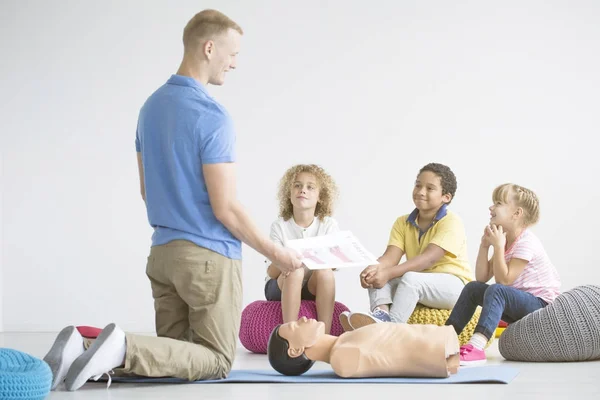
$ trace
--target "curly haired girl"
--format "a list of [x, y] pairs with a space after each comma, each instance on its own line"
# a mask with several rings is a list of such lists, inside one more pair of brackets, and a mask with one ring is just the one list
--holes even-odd
[[[333, 212], [333, 206], [338, 194], [338, 189], [333, 179], [320, 167], [313, 164], [307, 165], [301, 164], [289, 168], [280, 180], [278, 193], [279, 205], [279, 218], [272, 223], [270, 237], [275, 242], [285, 246], [285, 241], [325, 235], [339, 231], [337, 223], [331, 216]], [[299, 269], [286, 276], [274, 265], [270, 264], [267, 270], [268, 279], [265, 286], [265, 298], [270, 301], [281, 301], [282, 306], [283, 323], [297, 321], [301, 300], [315, 300], [319, 320], [325, 323], [327, 334], [331, 329], [335, 298], [335, 281], [332, 269], [316, 270], [312, 271], [305, 267]]]

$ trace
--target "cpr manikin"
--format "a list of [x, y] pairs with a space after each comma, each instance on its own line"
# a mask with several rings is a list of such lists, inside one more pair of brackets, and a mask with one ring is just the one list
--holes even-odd
[[444, 378], [456, 373], [459, 367], [459, 341], [454, 329], [450, 326], [386, 323], [376, 323], [345, 333], [338, 337], [324, 334], [324, 323], [304, 317], [299, 320], [279, 325], [272, 332], [268, 346], [268, 358], [271, 365], [275, 370], [285, 375], [300, 375], [309, 370], [316, 361], [322, 361], [330, 364], [337, 375], [346, 378], [373, 377], [435, 377]]

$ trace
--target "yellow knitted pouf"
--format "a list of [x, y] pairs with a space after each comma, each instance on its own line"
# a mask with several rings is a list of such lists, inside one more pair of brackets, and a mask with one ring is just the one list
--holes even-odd
[[[435, 309], [424, 306], [418, 303], [411, 317], [408, 319], [407, 323], [412, 324], [431, 324], [441, 326], [443, 326], [450, 315], [451, 310]], [[473, 334], [481, 313], [481, 307], [478, 307], [470, 321], [458, 337], [461, 346], [468, 343]], [[493, 336], [486, 346], [487, 347], [493, 342]]]

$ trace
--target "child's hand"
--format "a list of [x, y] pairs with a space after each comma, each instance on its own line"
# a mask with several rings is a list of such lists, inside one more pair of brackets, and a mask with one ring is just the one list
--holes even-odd
[[371, 265], [364, 269], [360, 274], [360, 278], [361, 286], [364, 288], [370, 288], [371, 286], [365, 281], [365, 277], [377, 266], [375, 265]]
[[486, 228], [489, 232], [490, 239], [489, 240], [491, 244], [495, 248], [504, 250], [506, 243], [506, 234], [503, 230], [502, 226], [497, 226], [493, 224]]
[[490, 226], [488, 225], [485, 226], [483, 235], [481, 239], [481, 246], [486, 247], [484, 248], [489, 248], [492, 244], [490, 240], [491, 239], [490, 232]]
[[368, 288], [374, 288], [379, 289], [383, 287], [389, 280], [389, 278], [385, 267], [381, 265], [374, 265], [369, 267], [363, 272], [367, 271], [362, 279], [362, 273], [361, 275], [361, 282], [364, 278], [364, 281]]

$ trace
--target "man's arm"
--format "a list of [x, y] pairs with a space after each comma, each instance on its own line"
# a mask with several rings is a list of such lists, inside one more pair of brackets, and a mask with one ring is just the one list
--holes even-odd
[[140, 188], [141, 196], [145, 203], [146, 200], [145, 186], [144, 179], [144, 174], [142, 158], [141, 152], [137, 152], [137, 158], [139, 174]]
[[260, 232], [237, 199], [236, 192], [235, 163], [218, 163], [216, 164], [203, 164], [203, 171], [212, 209], [217, 219], [237, 238], [251, 247], [255, 250], [269, 259], [281, 270], [286, 272], [302, 267], [300, 256], [294, 251], [275, 244]]
[[[284, 246], [284, 234], [281, 226], [278, 225], [277, 221], [272, 223], [269, 237], [271, 241], [277, 244], [277, 245]], [[267, 271], [267, 275], [272, 279], [277, 279], [281, 275], [281, 271], [275, 264], [271, 262], [268, 266]]]

